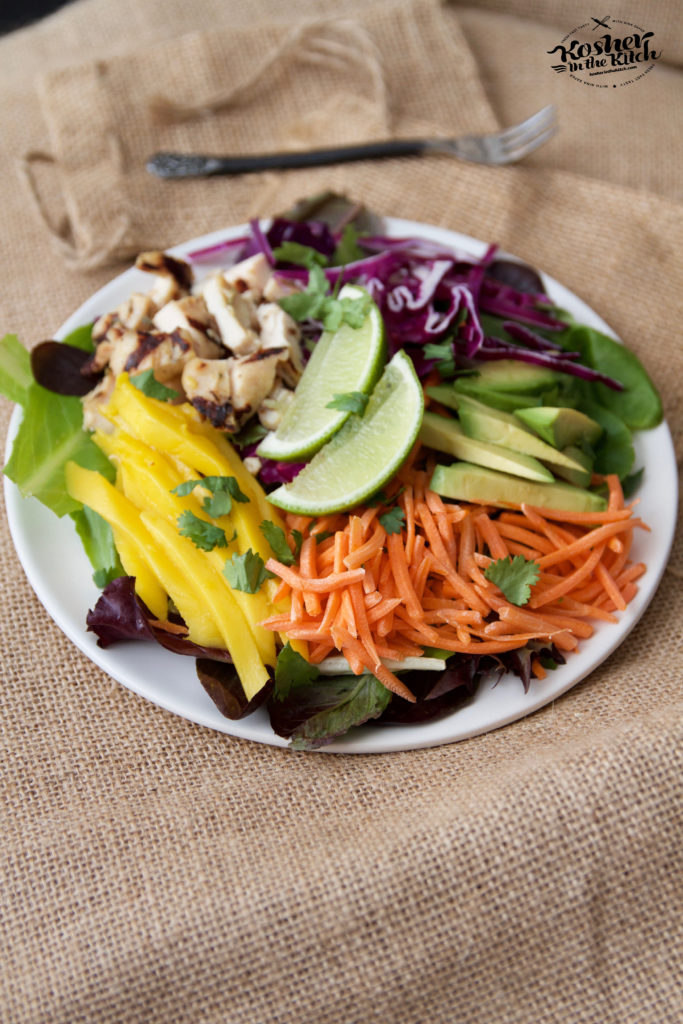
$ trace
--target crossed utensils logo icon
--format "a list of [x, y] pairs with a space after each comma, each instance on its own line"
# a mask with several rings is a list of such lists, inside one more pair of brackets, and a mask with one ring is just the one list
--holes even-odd
[[[592, 30], [593, 32], [599, 27], [607, 29], [611, 27], [607, 24], [611, 16], [608, 14], [599, 19], [591, 16], [591, 20], [595, 23]], [[552, 69], [559, 73], [567, 71], [566, 65], [553, 65]]]

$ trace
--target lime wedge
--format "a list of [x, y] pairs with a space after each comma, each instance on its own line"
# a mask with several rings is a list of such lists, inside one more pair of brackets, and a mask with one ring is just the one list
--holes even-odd
[[[298, 384], [292, 401], [288, 407], [277, 430], [266, 436], [257, 449], [258, 456], [276, 460], [291, 461], [308, 458], [335, 434], [350, 415], [348, 411], [327, 408], [328, 404], [338, 395], [354, 392], [369, 393], [379, 377], [386, 359], [383, 318], [373, 302], [363, 323], [358, 329], [343, 323], [335, 332], [323, 332], [314, 349]], [[339, 298], [358, 299], [367, 293], [358, 286], [347, 285], [340, 290]]]
[[420, 428], [424, 405], [422, 388], [410, 358], [400, 350], [390, 361], [370, 397], [363, 417], [352, 415], [342, 427], [289, 484], [282, 485], [268, 496], [270, 502], [286, 510], [303, 515], [321, 515], [354, 507], [372, 495], [393, 476], [409, 453]]

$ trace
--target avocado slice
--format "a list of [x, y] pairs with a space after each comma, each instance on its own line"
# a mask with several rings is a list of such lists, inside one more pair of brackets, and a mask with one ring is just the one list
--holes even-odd
[[498, 391], [478, 383], [476, 378], [463, 377], [455, 380], [452, 386], [455, 391], [472, 397], [491, 407], [511, 412], [521, 409], [542, 405], [542, 399], [540, 395], [514, 391]]
[[557, 372], [548, 368], [512, 359], [503, 359], [483, 363], [478, 368], [478, 376], [474, 378], [478, 384], [493, 390], [508, 392], [541, 392], [556, 384], [560, 378]]
[[427, 396], [431, 398], [450, 409], [457, 410], [458, 406], [458, 395], [451, 384], [427, 386], [426, 391]]
[[542, 406], [535, 408], [521, 408], [515, 412], [518, 418], [544, 440], [558, 449], [563, 449], [569, 446], [583, 443], [592, 446], [599, 440], [603, 432], [602, 426], [585, 414], [576, 409], [565, 407]]
[[486, 503], [502, 507], [518, 506], [524, 503], [539, 507], [579, 512], [603, 511], [606, 507], [605, 499], [589, 491], [564, 483], [537, 483], [523, 480], [514, 476], [464, 462], [456, 462], [450, 466], [436, 465], [431, 479], [430, 489], [445, 497], [457, 500]]
[[458, 407], [460, 422], [463, 430], [469, 437], [503, 446], [544, 461], [574, 469], [583, 469], [582, 465], [562, 452], [557, 450], [538, 437], [525, 427], [515, 415], [489, 407], [463, 394], [460, 399]]
[[594, 461], [593, 455], [575, 446], [569, 446], [563, 449], [563, 454], [576, 461], [581, 468], [573, 468], [548, 462], [548, 465], [555, 475], [579, 487], [588, 487], [592, 476]]
[[553, 482], [553, 474], [535, 458], [492, 443], [476, 440], [467, 436], [456, 419], [450, 419], [427, 410], [423, 415], [423, 420], [418, 438], [426, 445], [437, 450], [442, 451], [466, 461], [534, 481], [545, 482]]
[[450, 384], [435, 385], [427, 387], [426, 392], [428, 396], [449, 408], [458, 409], [458, 396], [463, 394], [491, 407], [514, 413], [517, 409], [540, 405], [542, 400], [540, 396], [518, 393], [497, 391], [483, 387], [477, 384], [475, 379], [467, 377], [459, 379]]

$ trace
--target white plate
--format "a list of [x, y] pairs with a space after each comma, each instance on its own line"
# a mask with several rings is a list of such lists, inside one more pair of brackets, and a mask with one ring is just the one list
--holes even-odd
[[[10, 530], [20, 561], [37, 596], [59, 627], [94, 663], [119, 682], [152, 703], [203, 726], [262, 743], [286, 746], [288, 742], [272, 733], [265, 710], [236, 723], [223, 717], [198, 682], [193, 659], [174, 655], [152, 644], [130, 643], [103, 650], [97, 646], [94, 634], [85, 632], [85, 615], [100, 595], [92, 580], [92, 570], [69, 518], [58, 519], [34, 499], [22, 499], [14, 485], [5, 478], [5, 492]], [[421, 748], [461, 740], [503, 726], [529, 714], [559, 697], [602, 663], [624, 640], [651, 601], [663, 572], [673, 538], [677, 498], [677, 476], [673, 444], [665, 423], [655, 429], [635, 434], [637, 465], [647, 467], [637, 514], [653, 526], [652, 532], [637, 531], [632, 557], [648, 565], [638, 593], [617, 624], [599, 624], [594, 635], [544, 680], [533, 681], [526, 695], [519, 679], [508, 674], [495, 687], [483, 684], [470, 704], [439, 721], [415, 726], [366, 726], [322, 749], [327, 752], [374, 753]], [[149, 287], [149, 276], [132, 269], [120, 275], [86, 301], [55, 334], [58, 339], [121, 303], [131, 292]], [[394, 236], [419, 235], [480, 257], [486, 249], [485, 243], [448, 230], [397, 219], [387, 219], [387, 232]], [[566, 288], [544, 274], [543, 279], [549, 296], [583, 323], [615, 336], [601, 318]], [[246, 233], [246, 226], [219, 231], [172, 249], [178, 256]], [[11, 423], [8, 452], [21, 415], [17, 409]], [[214, 266], [203, 262], [197, 273], [209, 272]]]

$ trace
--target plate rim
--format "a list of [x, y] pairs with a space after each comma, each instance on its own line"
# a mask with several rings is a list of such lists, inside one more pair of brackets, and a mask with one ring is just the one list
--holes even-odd
[[[635, 449], [653, 447], [665, 463], [670, 495], [665, 511], [669, 520], [666, 536], [657, 549], [658, 558], [641, 579], [639, 592], [616, 624], [597, 625], [595, 635], [582, 642], [580, 651], [542, 681], [533, 680], [529, 692], [524, 694], [520, 680], [508, 673], [495, 689], [508, 697], [509, 711], [501, 711], [494, 720], [468, 723], [468, 710], [483, 703], [485, 683], [480, 686], [469, 704], [434, 722], [407, 726], [380, 726], [370, 723], [315, 752], [367, 754], [409, 751], [457, 742], [499, 729], [536, 712], [574, 687], [608, 659], [636, 626], [655, 595], [665, 569], [675, 534], [678, 485], [674, 446], [668, 424], [665, 419], [656, 429], [634, 433]], [[34, 498], [23, 499], [15, 485], [4, 476], [5, 501], [10, 532], [17, 555], [35, 595], [58, 627], [83, 654], [114, 680], [152, 704], [196, 724], [238, 738], [286, 749], [289, 741], [273, 733], [264, 711], [238, 721], [223, 718], [205, 693], [188, 657], [186, 674], [178, 668], [180, 657], [157, 647], [133, 644], [104, 650], [96, 646], [95, 636], [85, 631], [85, 607], [77, 623], [52, 596], [26, 537], [32, 515], [26, 512], [27, 507], [54, 524], [64, 523]], [[483, 255], [489, 243], [446, 227], [399, 218], [384, 217], [386, 233], [394, 237], [416, 235], [437, 241], [471, 255]], [[98, 303], [122, 301], [106, 298], [112, 291], [133, 290], [135, 279], [148, 282], [148, 276], [130, 266], [85, 299], [53, 335], [60, 340], [91, 317]], [[139, 680], [147, 662], [177, 668], [180, 676], [191, 675], [198, 697], [190, 708], [175, 696]], [[552, 300], [578, 308], [581, 321], [620, 340], [608, 323], [577, 294], [537, 267]], [[207, 233], [167, 249], [171, 254], [186, 257], [188, 253], [249, 232], [248, 223]], [[23, 412], [18, 406], [12, 413], [4, 454], [7, 458]], [[218, 259], [195, 263], [195, 268], [207, 271], [225, 264]], [[595, 649], [597, 657], [586, 656], [586, 645]], [[501, 250], [501, 256], [520, 259]], [[510, 694], [511, 683], [520, 693]]]

